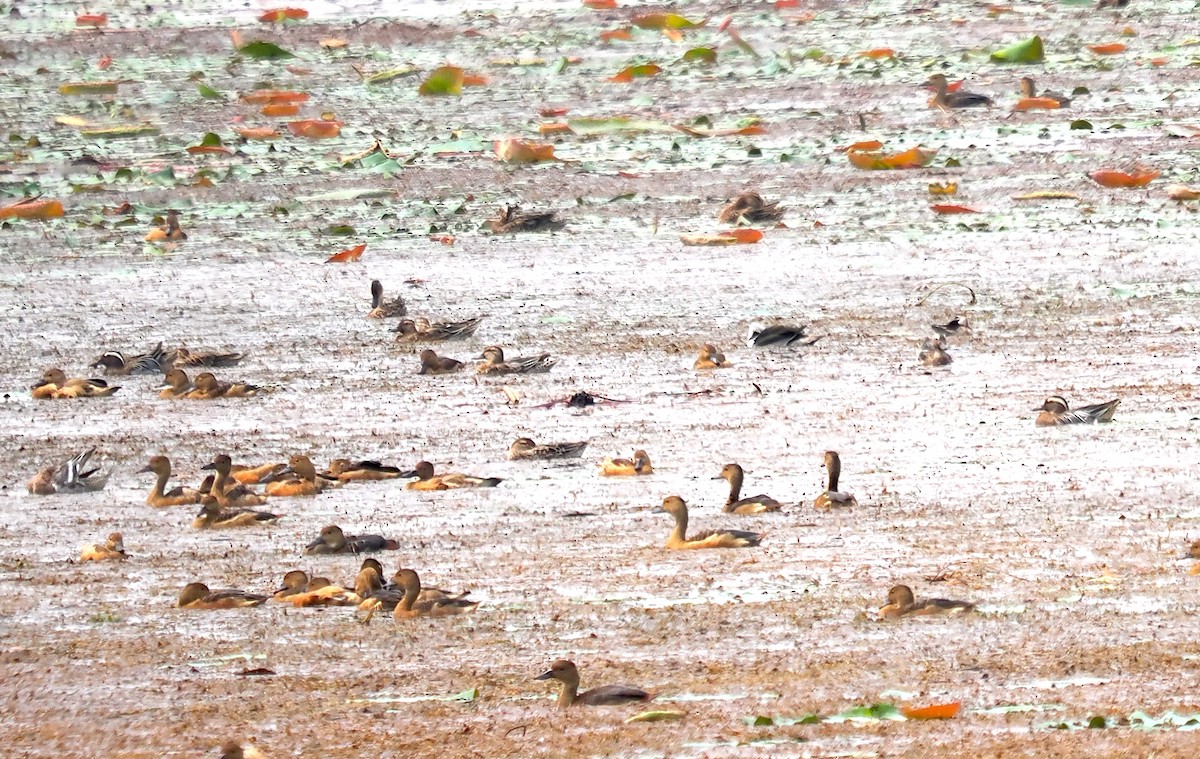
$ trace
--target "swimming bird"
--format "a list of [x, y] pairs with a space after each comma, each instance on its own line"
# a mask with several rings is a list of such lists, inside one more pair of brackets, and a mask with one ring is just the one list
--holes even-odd
[[463, 362], [455, 359], [439, 355], [431, 349], [423, 349], [419, 355], [421, 363], [421, 367], [417, 374], [428, 375], [439, 375], [457, 372], [464, 366]]
[[522, 211], [519, 205], [506, 205], [500, 209], [497, 217], [486, 221], [485, 226], [495, 234], [500, 234], [521, 232], [552, 231], [560, 230], [565, 226], [565, 222], [557, 219], [554, 212], [530, 212]]
[[289, 458], [288, 466], [278, 473], [278, 477], [264, 487], [264, 495], [271, 497], [315, 496], [331, 485], [340, 484], [339, 480], [323, 478], [316, 470], [308, 456], [297, 454]]
[[171, 475], [171, 463], [169, 458], [165, 456], [154, 456], [149, 461], [148, 465], [136, 473], [155, 473], [156, 481], [146, 501], [148, 505], [159, 508], [200, 503], [203, 495], [200, 491], [189, 488], [177, 487], [168, 492], [164, 489]]
[[266, 755], [252, 744], [241, 745], [235, 741], [227, 741], [221, 745], [221, 753], [218, 759], [267, 759]]
[[782, 504], [776, 500], [766, 495], [757, 495], [741, 499], [740, 494], [744, 480], [744, 469], [736, 463], [725, 464], [718, 476], [712, 479], [726, 479], [730, 485], [730, 492], [724, 508], [724, 512], [745, 515], [757, 514], [781, 510]]
[[822, 509], [834, 507], [857, 507], [857, 502], [853, 495], [837, 491], [841, 470], [841, 462], [839, 454], [834, 451], [826, 451], [824, 455], [824, 464], [828, 474], [828, 489], [816, 498], [814, 504], [815, 508]]
[[207, 400], [224, 397], [231, 398], [253, 397], [268, 392], [273, 388], [259, 386], [243, 382], [235, 383], [220, 381], [210, 372], [205, 372], [198, 375], [193, 382], [193, 390], [186, 394], [185, 398]]
[[31, 396], [35, 399], [67, 399], [89, 397], [108, 397], [120, 390], [121, 386], [110, 386], [105, 380], [96, 378], [68, 378], [61, 368], [53, 368], [44, 372], [40, 381], [31, 387]]
[[807, 327], [781, 324], [769, 326], [757, 322], [750, 324], [747, 342], [750, 347], [786, 347], [795, 344], [806, 346], [816, 343], [820, 338], [819, 336], [805, 341]]
[[284, 599], [295, 607], [299, 608], [333, 606], [356, 606], [363, 600], [353, 591], [334, 584], [329, 579], [322, 577], [314, 577], [308, 581], [303, 592], [295, 593]]
[[721, 223], [732, 223], [744, 222], [750, 224], [776, 224], [782, 219], [785, 209], [779, 207], [778, 203], [766, 203], [757, 191], [747, 191], [739, 195], [720, 212], [718, 218]]
[[203, 503], [201, 510], [191, 525], [195, 529], [221, 529], [262, 525], [275, 523], [281, 517], [277, 514], [246, 509], [223, 509], [215, 502], [210, 500]]
[[307, 573], [302, 570], [292, 570], [285, 573], [282, 583], [282, 587], [274, 592], [272, 599], [280, 601], [288, 601], [294, 596], [304, 592], [307, 588], [309, 581]]
[[181, 592], [177, 602], [178, 608], [199, 609], [222, 609], [248, 607], [261, 605], [268, 600], [268, 596], [249, 593], [242, 590], [224, 590], [212, 591], [203, 583], [194, 582], [185, 586]]
[[395, 540], [387, 539], [375, 534], [359, 535], [346, 535], [337, 525], [328, 525], [322, 529], [317, 539], [308, 544], [303, 551], [303, 555], [318, 555], [352, 553], [350, 554], [377, 552], [383, 550], [398, 550], [399, 546]]
[[518, 358], [506, 360], [502, 348], [494, 345], [486, 347], [478, 358], [483, 359], [483, 363], [477, 365], [477, 372], [481, 374], [520, 374], [549, 372], [556, 362], [548, 352], [535, 356]]
[[930, 105], [943, 110], [983, 106], [992, 107], [993, 101], [988, 97], [977, 93], [967, 92], [962, 90], [950, 92], [948, 81], [944, 74], [938, 73], [930, 76], [923, 86], [933, 88], [935, 93]]
[[407, 313], [407, 307], [403, 298], [399, 296], [389, 301], [384, 300], [384, 293], [382, 283], [378, 280], [373, 280], [370, 285], [372, 310], [368, 313], [368, 317], [378, 319], [404, 317]]
[[1103, 403], [1085, 406], [1071, 410], [1063, 396], [1049, 396], [1042, 405], [1034, 410], [1040, 412], [1035, 421], [1036, 426], [1053, 426], [1073, 424], [1106, 423], [1111, 422], [1121, 399], [1116, 399]]
[[1023, 98], [1027, 98], [1031, 99], [1038, 98], [1056, 101], [1061, 109], [1069, 106], [1071, 102], [1069, 98], [1059, 93], [1050, 91], [1045, 91], [1039, 94], [1037, 90], [1033, 79], [1027, 76], [1020, 79], [1020, 92]]
[[341, 458], [331, 460], [326, 475], [342, 482], [355, 481], [374, 481], [400, 478], [405, 473], [398, 467], [385, 465], [378, 461], [370, 460], [353, 460]]
[[396, 342], [429, 342], [459, 340], [466, 339], [473, 335], [484, 318], [482, 316], [467, 320], [448, 322], [431, 322], [426, 319], [402, 319], [393, 331], [397, 333]]
[[687, 538], [688, 516], [687, 506], [681, 497], [673, 495], [664, 499], [661, 508], [657, 512], [670, 514], [674, 519], [675, 525], [666, 543], [667, 549], [694, 549], [751, 547], [759, 545], [763, 537], [760, 533], [738, 530], [716, 530], [699, 533]]
[[931, 324], [933, 331], [941, 337], [946, 338], [961, 331], [969, 333], [972, 331], [966, 320], [959, 316], [956, 316], [944, 324]]
[[938, 336], [938, 337], [926, 339], [923, 343], [918, 357], [921, 363], [925, 366], [944, 366], [952, 363], [952, 358], [946, 350], [946, 343], [945, 338]]
[[510, 460], [579, 458], [588, 445], [588, 441], [536, 444], [531, 438], [523, 437], [513, 441], [506, 457]]
[[108, 535], [105, 543], [86, 546], [81, 553], [81, 561], [99, 561], [114, 560], [123, 561], [129, 559], [129, 554], [125, 551], [121, 532], [114, 532]]
[[557, 702], [558, 708], [567, 708], [577, 704], [593, 706], [602, 705], [617, 705], [650, 701], [654, 695], [634, 687], [622, 685], [613, 685], [601, 686], [578, 694], [580, 678], [576, 665], [569, 660], [558, 660], [551, 664], [550, 669], [535, 678], [535, 680], [557, 680], [562, 684]]
[[632, 459], [606, 457], [600, 465], [600, 474], [606, 476], [632, 476], [653, 474], [652, 464], [646, 451], [640, 449], [634, 451]]
[[713, 344], [704, 344], [701, 349], [693, 366], [695, 370], [704, 370], [730, 367], [732, 364], [726, 360], [726, 358]]
[[41, 470], [27, 484], [27, 489], [31, 494], [44, 495], [59, 493], [82, 493], [95, 492], [103, 489], [110, 475], [109, 471], [103, 470], [100, 466], [89, 467], [89, 461], [96, 451], [94, 447], [71, 457], [57, 467], [47, 467]]
[[127, 357], [119, 351], [106, 351], [91, 364], [91, 368], [103, 368], [105, 375], [161, 374], [170, 367], [167, 352], [163, 350], [163, 345], [161, 341], [151, 351], [145, 354], [132, 355]]
[[176, 349], [170, 359], [170, 363], [176, 366], [202, 366], [212, 368], [222, 368], [234, 366], [244, 359], [246, 354], [242, 352], [196, 352], [181, 346]]
[[211, 499], [218, 505], [225, 509], [248, 508], [263, 505], [267, 502], [266, 497], [255, 492], [245, 485], [239, 483], [230, 476], [232, 464], [230, 457], [226, 454], [218, 454], [212, 462], [202, 467], [203, 470], [210, 470], [216, 473], [208, 496], [205, 500]]
[[418, 479], [405, 485], [405, 489], [428, 491], [453, 489], [469, 487], [496, 487], [504, 480], [494, 477], [481, 477], [459, 473], [444, 473], [440, 475], [435, 475], [434, 465], [427, 461], [419, 461], [412, 470], [402, 473], [401, 477]]
[[163, 399], [173, 399], [186, 398], [195, 388], [188, 376], [182, 369], [175, 368], [166, 373], [164, 379], [166, 384], [159, 389], [159, 397]]
[[973, 611], [976, 606], [972, 603], [961, 601], [938, 598], [927, 599], [920, 602], [915, 601], [912, 589], [905, 585], [896, 585], [889, 590], [888, 597], [888, 604], [880, 609], [880, 616], [884, 618], [896, 618], [904, 616], [913, 616], [957, 614]]
[[418, 574], [413, 570], [402, 568], [395, 574], [394, 581], [403, 591], [403, 596], [392, 612], [395, 620], [419, 616], [444, 616], [464, 614], [475, 610], [479, 605], [479, 601], [472, 601], [462, 597], [445, 597], [418, 600], [422, 589]]

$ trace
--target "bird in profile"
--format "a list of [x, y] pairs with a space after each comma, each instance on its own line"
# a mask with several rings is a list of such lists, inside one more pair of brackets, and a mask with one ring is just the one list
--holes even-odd
[[972, 331], [967, 321], [960, 316], [956, 316], [947, 322], [942, 324], [931, 324], [933, 331], [938, 335], [942, 337], [948, 337], [962, 332], [967, 333], [971, 333]]
[[817, 342], [821, 337], [806, 339], [806, 325], [799, 325], [779, 324], [766, 326], [758, 322], [750, 324], [747, 340], [748, 346], [761, 348], [768, 347], [787, 347], [797, 344], [804, 346], [809, 346]]
[[950, 92], [948, 81], [944, 74], [938, 73], [930, 76], [923, 86], [934, 89], [935, 93], [930, 105], [943, 110], [985, 106], [990, 108], [994, 102], [988, 97], [981, 94], [959, 90]]

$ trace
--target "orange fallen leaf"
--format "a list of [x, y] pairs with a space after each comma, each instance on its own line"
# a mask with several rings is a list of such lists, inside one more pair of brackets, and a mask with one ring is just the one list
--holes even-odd
[[240, 96], [241, 101], [248, 104], [261, 105], [266, 105], [286, 103], [303, 103], [309, 99], [309, 95], [305, 93], [290, 91], [266, 90], [257, 90]]
[[951, 204], [935, 204], [930, 206], [931, 210], [939, 214], [966, 214], [979, 213], [978, 210], [966, 206]]
[[661, 72], [662, 68], [655, 64], [642, 64], [628, 67], [617, 74], [610, 78], [610, 81], [626, 83], [632, 82], [635, 78], [643, 78], [656, 76]]
[[233, 151], [228, 147], [221, 145], [202, 145], [196, 145], [190, 146], [185, 150], [190, 154], [196, 155], [201, 154], [213, 154], [232, 155]]
[[901, 707], [901, 712], [907, 719], [918, 720], [953, 719], [961, 712], [961, 702], [952, 702], [941, 704], [937, 704], [924, 707]]
[[766, 133], [766, 129], [761, 124], [755, 123], [741, 128], [733, 129], [704, 130], [684, 125], [672, 125], [674, 129], [696, 137], [706, 138], [711, 137], [734, 136], [749, 136], [762, 135]]
[[167, 238], [167, 233], [165, 229], [157, 227], [150, 230], [144, 237], [144, 241], [149, 242], [156, 242], [168, 239]]
[[320, 48], [329, 49], [337, 49], [346, 47], [348, 43], [346, 40], [339, 38], [324, 38], [319, 41]]
[[484, 86], [488, 84], [490, 80], [487, 76], [475, 74], [464, 73], [462, 79], [462, 86]]
[[679, 236], [684, 245], [693, 246], [723, 246], [741, 244], [755, 244], [763, 238], [763, 231], [747, 228], [726, 230], [713, 234], [700, 233], [686, 233]]
[[1132, 174], [1115, 170], [1101, 169], [1087, 174], [1093, 181], [1107, 188], [1133, 188], [1145, 186], [1151, 181], [1160, 176], [1160, 172], [1156, 171], [1135, 170]]
[[287, 128], [293, 136], [317, 139], [333, 138], [340, 135], [341, 122], [321, 120], [301, 120], [287, 123]]
[[255, 139], [274, 139], [280, 136], [278, 131], [270, 127], [246, 127], [237, 130], [237, 133], [243, 138], [248, 140]]
[[517, 138], [509, 138], [494, 141], [493, 147], [495, 154], [499, 160], [506, 163], [519, 164], [556, 160], [553, 145], [525, 141]]
[[641, 174], [631, 172], [623, 171], [618, 171], [617, 176], [628, 179], [636, 179], [641, 178]]
[[1086, 47], [1096, 55], [1113, 55], [1121, 53], [1127, 50], [1127, 46], [1121, 42], [1090, 45]]
[[270, 117], [274, 117], [295, 116], [299, 111], [299, 106], [294, 103], [271, 103], [263, 107], [261, 111], [262, 115]]
[[885, 48], [877, 48], [857, 53], [857, 57], [864, 57], [873, 60], [881, 60], [896, 57], [896, 53], [893, 49], [884, 47]]
[[856, 151], [863, 152], [876, 151], [883, 148], [883, 143], [877, 140], [871, 140], [869, 141], [863, 141], [852, 144], [846, 148], [847, 152]]
[[774, 8], [778, 10], [800, 8], [800, 0], [777, 0], [774, 4]]
[[1177, 201], [1189, 201], [1200, 200], [1200, 190], [1195, 189], [1182, 185], [1172, 185], [1167, 187], [1166, 192], [1169, 199]]
[[43, 200], [36, 198], [28, 198], [9, 205], [0, 209], [0, 219], [14, 218], [31, 219], [50, 219], [64, 217], [64, 209], [62, 203], [57, 200]]
[[328, 258], [325, 262], [354, 262], [359, 260], [367, 247], [367, 244], [361, 244], [342, 251]]
[[539, 110], [539, 116], [546, 118], [563, 116], [570, 112], [570, 108], [564, 107], [547, 107]]
[[616, 9], [618, 6], [616, 0], [583, 0], [583, 5], [589, 8], [599, 10], [605, 10]]
[[454, 236], [446, 234], [439, 235], [431, 235], [429, 240], [449, 246], [454, 244], [456, 240]]
[[568, 134], [572, 132], [571, 128], [567, 122], [555, 122], [553, 123], [546, 123], [540, 124], [538, 128], [539, 134], [546, 135]]
[[296, 8], [281, 8], [268, 10], [262, 13], [258, 20], [265, 23], [274, 23], [281, 22], [285, 20], [299, 20], [307, 18], [309, 14], [307, 10]]
[[294, 65], [285, 65], [285, 70], [297, 76], [308, 76], [313, 73], [312, 69]]
[[1190, 575], [1200, 575], [1200, 563], [1195, 563], [1189, 568], [1188, 573]]
[[100, 58], [97, 64], [97, 68], [101, 70], [107, 70], [112, 64], [114, 60], [111, 55], [106, 54]]
[[1150, 66], [1155, 67], [1160, 67], [1165, 65], [1169, 62], [1169, 58], [1165, 57], [1157, 57], [1148, 60], [1147, 62]]
[[601, 32], [599, 37], [602, 42], [609, 42], [614, 40], [627, 41], [634, 39], [630, 27], [625, 27]]
[[852, 150], [847, 152], [848, 159], [855, 167], [866, 170], [886, 170], [919, 168], [928, 165], [935, 156], [937, 151], [927, 151], [917, 146], [900, 153], [886, 155], [878, 151], [862, 151]]
[[76, 16], [75, 23], [77, 27], [86, 28], [94, 28], [98, 29], [106, 26], [108, 22], [108, 17], [104, 14], [81, 14]]
[[1034, 97], [1032, 98], [1022, 98], [1013, 107], [1013, 111], [1046, 110], [1060, 109], [1061, 105], [1060, 101], [1054, 98], [1040, 97]]

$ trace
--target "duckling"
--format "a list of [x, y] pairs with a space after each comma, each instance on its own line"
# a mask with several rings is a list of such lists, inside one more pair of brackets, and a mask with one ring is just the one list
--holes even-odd
[[123, 536], [119, 531], [109, 534], [106, 541], [103, 545], [97, 544], [86, 546], [81, 553], [81, 561], [101, 561], [112, 560], [123, 561], [129, 558], [123, 546]]
[[285, 574], [282, 583], [282, 587], [275, 591], [272, 598], [278, 601], [290, 601], [292, 597], [305, 592], [309, 583], [309, 578], [306, 572], [302, 570], [291, 570]]
[[477, 373], [482, 374], [515, 374], [544, 373], [549, 372], [556, 362], [549, 353], [544, 353], [537, 356], [516, 358], [506, 361], [502, 348], [494, 345], [485, 348], [479, 358], [484, 360], [477, 367]]
[[968, 333], [972, 331], [966, 320], [959, 316], [956, 316], [949, 321], [943, 324], [932, 324], [931, 327], [936, 334], [943, 338], [947, 338], [961, 331]]
[[453, 489], [469, 487], [496, 487], [502, 482], [502, 478], [489, 477], [485, 478], [459, 473], [446, 473], [435, 476], [434, 466], [429, 461], [420, 461], [412, 470], [402, 473], [402, 477], [409, 478], [416, 477], [416, 480], [405, 485], [405, 489], [428, 491]]
[[569, 458], [579, 458], [584, 450], [589, 445], [588, 441], [554, 443], [537, 445], [531, 438], [523, 437], [513, 441], [507, 454], [508, 460], [524, 460], [541, 459], [545, 460]]
[[730, 492], [726, 503], [723, 509], [726, 513], [749, 515], [778, 511], [782, 508], [782, 504], [776, 500], [766, 495], [760, 495], [744, 498], [739, 498], [744, 479], [744, 471], [742, 467], [734, 462], [724, 466], [719, 476], [713, 479], [726, 479], [730, 485]]
[[777, 203], [766, 203], [758, 192], [752, 191], [747, 191], [738, 196], [720, 212], [718, 218], [721, 223], [735, 224], [741, 222], [752, 224], [775, 224], [781, 221], [785, 209], [779, 207]]
[[224, 510], [212, 501], [207, 501], [202, 505], [202, 509], [192, 523], [193, 529], [220, 529], [261, 525], [275, 523], [281, 516], [276, 514], [245, 509], [236, 509]]
[[171, 462], [167, 456], [153, 456], [147, 466], [141, 469], [136, 473], [154, 473], [157, 477], [155, 484], [146, 500], [147, 505], [159, 508], [200, 503], [203, 495], [200, 491], [188, 488], [176, 487], [166, 493], [165, 488], [171, 474]]
[[1110, 423], [1121, 400], [1118, 398], [1108, 402], [1081, 407], [1074, 410], [1070, 410], [1064, 396], [1049, 396], [1042, 405], [1034, 410], [1040, 412], [1035, 421], [1036, 426], [1055, 426], [1073, 424]]
[[59, 368], [52, 368], [43, 373], [42, 379], [31, 388], [31, 394], [34, 399], [60, 399], [90, 397], [108, 397], [120, 390], [120, 386], [110, 386], [104, 379], [67, 378], [64, 371]]
[[397, 620], [405, 618], [421, 616], [442, 616], [457, 615], [473, 611], [479, 606], [479, 602], [459, 597], [431, 598], [420, 601], [421, 585], [417, 573], [410, 569], [400, 569], [395, 576], [395, 582], [404, 590], [404, 595], [393, 611], [393, 617]]
[[314, 496], [323, 491], [331, 481], [320, 477], [310, 459], [306, 456], [296, 454], [290, 457], [288, 466], [280, 472], [280, 476], [295, 475], [289, 478], [276, 480], [267, 484], [264, 489], [264, 495], [272, 497]]
[[814, 504], [815, 508], [820, 509], [835, 507], [857, 507], [857, 502], [853, 495], [837, 491], [841, 470], [841, 462], [839, 454], [834, 451], [826, 451], [824, 455], [824, 464], [828, 474], [828, 489], [816, 498]]
[[269, 600], [267, 596], [248, 593], [242, 590], [226, 590], [212, 591], [203, 583], [194, 582], [185, 586], [181, 592], [177, 604], [178, 608], [199, 609], [222, 609], [258, 606]]
[[341, 458], [331, 460], [327, 474], [332, 477], [342, 482], [357, 481], [373, 481], [394, 479], [402, 477], [403, 473], [401, 469], [397, 467], [385, 465], [378, 461], [368, 460], [353, 461], [348, 459]]
[[675, 519], [675, 526], [666, 543], [667, 549], [694, 549], [751, 547], [760, 545], [763, 536], [759, 533], [737, 530], [713, 531], [698, 533], [689, 539], [686, 535], [688, 524], [688, 508], [681, 497], [673, 495], [664, 499], [661, 508], [656, 512], [669, 514]]
[[265, 497], [254, 492], [246, 486], [236, 482], [230, 475], [232, 464], [230, 457], [225, 454], [219, 454], [211, 463], [202, 467], [202, 469], [215, 471], [215, 476], [208, 497], [221, 507], [226, 509], [247, 508], [264, 505], [267, 501]]
[[935, 94], [930, 105], [943, 110], [982, 106], [992, 107], [993, 102], [989, 97], [976, 93], [961, 91], [950, 92], [947, 78], [941, 72], [930, 76], [924, 86], [934, 88]]
[[379, 280], [373, 280], [370, 285], [372, 310], [368, 313], [368, 318], [381, 319], [403, 317], [407, 314], [407, 307], [403, 298], [399, 296], [389, 301], [385, 301], [383, 287]]
[[497, 218], [486, 221], [485, 226], [495, 234], [542, 231], [555, 231], [560, 230], [565, 226], [565, 222], [557, 219], [554, 212], [522, 212], [519, 205], [507, 205], [500, 209]]
[[732, 364], [726, 360], [725, 356], [712, 344], [704, 344], [701, 349], [698, 356], [693, 365], [695, 370], [705, 370], [730, 367]]
[[357, 606], [362, 600], [354, 591], [335, 585], [326, 578], [316, 577], [309, 581], [304, 592], [295, 594], [287, 599], [294, 607], [301, 608], [324, 606]]
[[450, 322], [430, 322], [425, 319], [402, 319], [393, 331], [397, 333], [396, 342], [434, 342], [466, 339], [474, 334], [484, 317], [480, 316], [472, 319]]
[[182, 369], [173, 369], [166, 373], [164, 378], [166, 385], [160, 388], [159, 397], [163, 399], [176, 399], [188, 397], [195, 389], [187, 374]]
[[438, 375], [454, 373], [460, 370], [465, 365], [462, 361], [439, 355], [431, 349], [423, 349], [419, 355], [421, 362], [421, 367], [417, 374], [428, 375]]
[[161, 374], [170, 365], [166, 364], [167, 355], [163, 348], [162, 341], [157, 346], [148, 353], [126, 357], [120, 351], [108, 351], [102, 354], [90, 367], [95, 368], [102, 368], [106, 375]]
[[937, 598], [916, 602], [912, 591], [907, 585], [896, 585], [889, 590], [888, 597], [888, 604], [880, 609], [880, 616], [884, 618], [895, 618], [906, 616], [940, 615], [945, 614], [959, 614], [972, 611], [976, 608], [973, 603]]
[[171, 363], [183, 366], [202, 366], [212, 368], [224, 368], [231, 367], [239, 363], [247, 355], [242, 352], [195, 352], [181, 346], [175, 350], [174, 354], [171, 358]]
[[782, 324], [769, 326], [757, 322], [750, 324], [747, 342], [750, 347], [788, 347], [794, 344], [802, 346], [809, 346], [816, 343], [820, 338], [819, 336], [805, 341], [807, 326], [803, 325], [798, 326]]
[[1034, 81], [1031, 77], [1023, 77], [1020, 81], [1020, 92], [1023, 98], [1039, 98], [1056, 101], [1061, 109], [1070, 106], [1070, 99], [1059, 93], [1048, 91], [1038, 94]]
[[340, 527], [333, 525], [328, 525], [322, 529], [317, 539], [308, 544], [303, 551], [303, 555], [320, 555], [350, 553], [366, 553], [384, 550], [398, 550], [398, 543], [394, 540], [384, 538], [378, 535], [371, 534], [359, 536], [344, 534]]
[[938, 337], [926, 339], [923, 343], [919, 355], [919, 360], [925, 366], [946, 366], [952, 362], [952, 358], [946, 350], [947, 345], [944, 337], [938, 336]]
[[600, 465], [600, 474], [604, 476], [632, 476], [653, 474], [653, 468], [647, 453], [642, 449], [634, 451], [632, 459], [606, 457]]
[[549, 670], [536, 677], [535, 680], [559, 680], [562, 684], [557, 702], [558, 708], [567, 708], [577, 704], [593, 706], [600, 705], [617, 705], [650, 701], [654, 695], [640, 689], [623, 685], [613, 685], [601, 686], [578, 694], [580, 676], [574, 663], [567, 660], [559, 660], [552, 663]]

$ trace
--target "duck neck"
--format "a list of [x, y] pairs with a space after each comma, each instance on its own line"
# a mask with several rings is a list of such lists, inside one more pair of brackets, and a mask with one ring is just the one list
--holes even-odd
[[152, 491], [152, 495], [159, 498], [164, 497], [166, 485], [170, 475], [170, 471], [165, 471], [158, 473], [155, 485]]
[[743, 474], [739, 472], [734, 472], [729, 479], [730, 487], [730, 492], [726, 504], [727, 507], [731, 506], [739, 500], [741, 490], [743, 486]]
[[828, 474], [828, 491], [833, 492], [837, 492], [841, 466], [840, 461], [837, 457], [833, 457], [827, 464]]
[[570, 707], [576, 701], [579, 682], [576, 680], [567, 681], [563, 680], [557, 704], [561, 708]]
[[681, 512], [674, 515], [675, 522], [675, 526], [671, 536], [672, 540], [678, 542], [685, 542], [688, 524], [688, 516], [686, 512]]
[[416, 582], [410, 582], [405, 587], [404, 595], [399, 605], [403, 611], [411, 611], [420, 593], [420, 584]]

